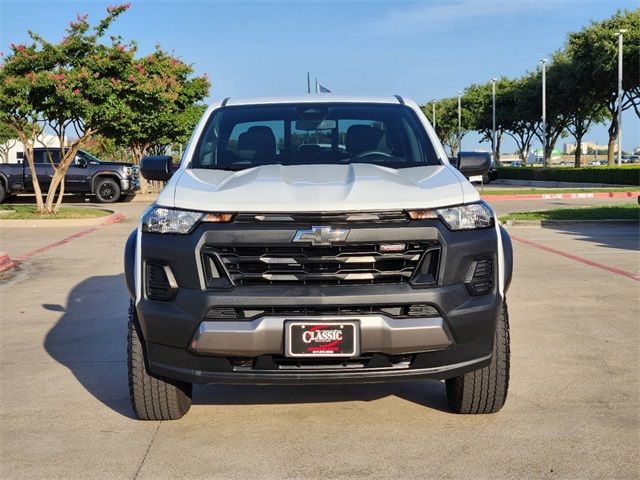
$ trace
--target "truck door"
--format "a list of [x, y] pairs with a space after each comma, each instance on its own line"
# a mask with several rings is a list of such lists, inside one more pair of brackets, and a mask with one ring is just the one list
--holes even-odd
[[[53, 174], [53, 170], [48, 157], [49, 153], [54, 162], [55, 163], [59, 163], [59, 150], [57, 149], [34, 149], [34, 162], [36, 171], [36, 175], [41, 189], [45, 192], [49, 187]], [[33, 188], [33, 181], [31, 177], [31, 172], [26, 161], [25, 160], [24, 165], [25, 186], [31, 191]]]
[[90, 192], [91, 188], [91, 178], [88, 167], [89, 163], [81, 151], [78, 151], [74, 160], [68, 168], [65, 178], [65, 192]]

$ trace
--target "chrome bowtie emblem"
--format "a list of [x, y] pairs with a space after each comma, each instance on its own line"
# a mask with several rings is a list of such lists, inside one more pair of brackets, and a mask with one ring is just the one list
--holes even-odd
[[297, 231], [293, 239], [293, 242], [308, 242], [314, 245], [329, 245], [334, 242], [341, 242], [345, 241], [349, 233], [349, 229], [335, 229], [329, 226], [314, 226], [310, 229], [302, 229]]

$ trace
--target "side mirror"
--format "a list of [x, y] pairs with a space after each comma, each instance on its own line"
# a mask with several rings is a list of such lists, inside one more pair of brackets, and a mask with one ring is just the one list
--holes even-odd
[[174, 171], [173, 168], [172, 157], [164, 155], [165, 156], [147, 156], [142, 158], [140, 165], [140, 171], [143, 177], [148, 180], [164, 181], [168, 181], [171, 177]]
[[80, 157], [80, 158], [77, 159], [77, 163], [79, 167], [84, 168], [86, 168], [88, 165], [88, 163], [86, 159]]
[[487, 152], [458, 152], [458, 161], [456, 166], [461, 173], [466, 177], [485, 175], [489, 170], [491, 166], [491, 154]]

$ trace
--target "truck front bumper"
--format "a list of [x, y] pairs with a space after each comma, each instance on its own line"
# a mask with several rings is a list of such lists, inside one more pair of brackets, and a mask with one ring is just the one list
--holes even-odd
[[[410, 283], [319, 285], [253, 285], [210, 288], [204, 285], [200, 251], [206, 243], [256, 242], [256, 235], [265, 236], [265, 230], [241, 231], [238, 225], [203, 226], [188, 236], [142, 234], [140, 266], [142, 273], [137, 295], [134, 275], [136, 232], [130, 237], [125, 254], [125, 274], [130, 293], [136, 300], [136, 309], [149, 370], [157, 375], [192, 383], [241, 383], [262, 384], [341, 383], [402, 381], [414, 378], [447, 379], [486, 366], [491, 360], [496, 322], [503, 303], [503, 296], [497, 284], [499, 268], [503, 268], [507, 286], [511, 270], [511, 255], [508, 237], [502, 236], [505, 266], [497, 264], [498, 233], [493, 229], [465, 232], [450, 232], [435, 221], [414, 222], [408, 229], [376, 229], [377, 241], [396, 241], [401, 238], [437, 239], [442, 246], [442, 260], [438, 284], [424, 288]], [[299, 359], [285, 356], [285, 321], [301, 319], [307, 321], [330, 320], [359, 322], [360, 348], [357, 356], [348, 358]], [[176, 288], [169, 301], [157, 301], [148, 298], [144, 288], [146, 262], [160, 262], [170, 268]], [[491, 293], [473, 296], [466, 281], [475, 258], [487, 256], [494, 258], [496, 282]], [[376, 312], [319, 316], [317, 312], [356, 306], [369, 306], [376, 310], [388, 306], [426, 305], [434, 308], [430, 315], [397, 317]], [[222, 308], [265, 312], [254, 317], [228, 319], [210, 314]], [[300, 308], [316, 311], [311, 315], [299, 314]], [[277, 231], [273, 235], [287, 236]]]
[[[181, 288], [171, 303], [145, 300], [138, 303], [137, 311], [145, 343], [148, 367], [155, 374], [192, 383], [245, 383], [262, 384], [281, 383], [298, 384], [305, 383], [376, 382], [399, 381], [415, 378], [450, 378], [487, 365], [491, 358], [496, 319], [502, 305], [502, 298], [497, 293], [476, 297], [470, 296], [463, 284], [418, 290], [404, 285], [344, 286], [335, 290], [333, 295], [313, 293], [309, 287], [296, 287], [273, 297], [262, 288], [250, 287], [215, 294]], [[318, 362], [287, 358], [284, 354], [284, 321], [300, 319], [315, 321], [322, 320], [359, 321], [361, 342], [360, 355], [352, 359], [322, 359]], [[245, 307], [276, 305], [280, 307], [380, 304], [388, 304], [391, 298], [395, 304], [426, 304], [435, 306], [441, 314], [433, 317], [395, 319], [379, 315], [303, 317], [293, 315], [275, 316], [266, 315], [252, 320], [207, 320], [205, 313], [220, 305]]]

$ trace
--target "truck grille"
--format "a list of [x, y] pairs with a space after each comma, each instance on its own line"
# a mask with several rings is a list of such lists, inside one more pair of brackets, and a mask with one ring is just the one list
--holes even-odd
[[[202, 252], [206, 256], [219, 256], [234, 285], [251, 285], [314, 284], [325, 285], [348, 284], [404, 283], [409, 281], [423, 258], [430, 262], [435, 262], [436, 270], [439, 259], [439, 246], [436, 242], [424, 243], [407, 242], [388, 244], [358, 244], [323, 246], [280, 246], [258, 247], [247, 246], [225, 247], [208, 247]], [[425, 256], [426, 251], [432, 253]]]

